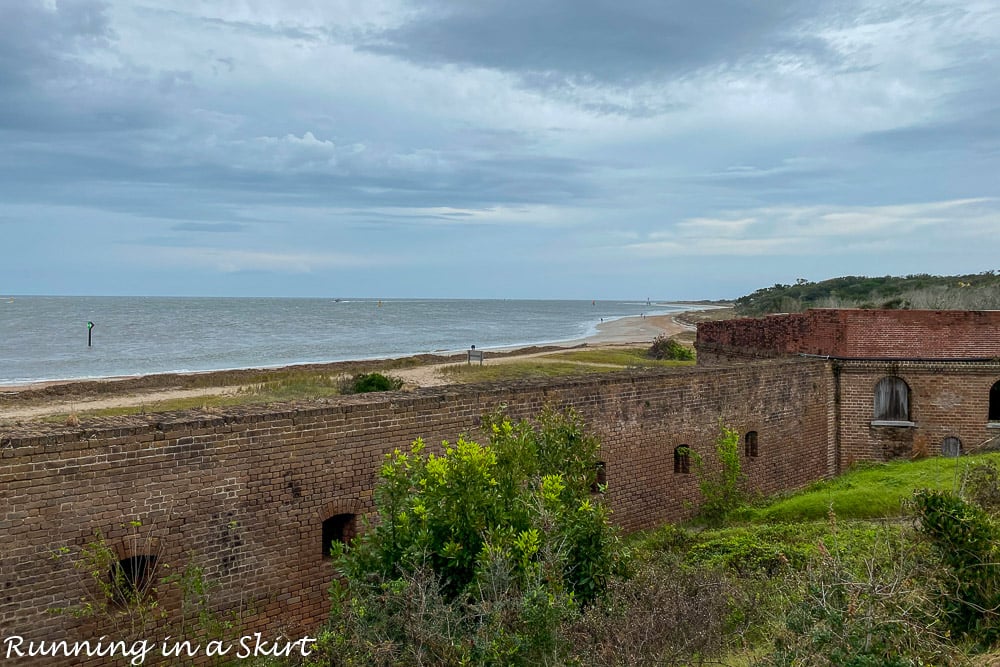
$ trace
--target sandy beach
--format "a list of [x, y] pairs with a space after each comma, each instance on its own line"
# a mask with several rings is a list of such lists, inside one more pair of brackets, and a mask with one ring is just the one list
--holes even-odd
[[[179, 387], [157, 386], [157, 375], [138, 378], [109, 378], [97, 381], [34, 384], [4, 387], [0, 393], [0, 423], [54, 415], [143, 405], [162, 401], [239, 393], [242, 386], [225, 381], [233, 372], [185, 374], [188, 379], [196, 377], [200, 387]], [[546, 347], [541, 351], [536, 348], [498, 348], [485, 350], [488, 364], [510, 363], [551, 353], [554, 349], [584, 346], [597, 348], [649, 344], [660, 334], [671, 336], [694, 330], [693, 326], [677, 321], [673, 315], [629, 317], [599, 323], [596, 334], [582, 339], [562, 342]], [[440, 362], [425, 356], [420, 359], [426, 363], [415, 367], [392, 370], [391, 374], [404, 380], [408, 389], [446, 384], [439, 370], [444, 366], [457, 363], [460, 359], [442, 357]], [[332, 372], [354, 372], [349, 368], [363, 362], [329, 364]], [[99, 385], [100, 392], [94, 392], [94, 385]], [[213, 377], [218, 377], [218, 384], [213, 384]]]

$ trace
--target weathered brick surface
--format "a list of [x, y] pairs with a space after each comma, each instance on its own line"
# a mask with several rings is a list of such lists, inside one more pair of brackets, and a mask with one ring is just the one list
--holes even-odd
[[[673, 474], [673, 449], [684, 443], [711, 461], [719, 420], [743, 433], [754, 429], [759, 435], [759, 457], [745, 461], [751, 480], [764, 493], [797, 487], [835, 472], [834, 374], [828, 361], [785, 359], [729, 368], [638, 372], [502, 384], [436, 388], [413, 392], [347, 397], [287, 406], [232, 408], [222, 414], [182, 413], [97, 420], [77, 428], [58, 427], [0, 434], [0, 626], [5, 635], [20, 634], [33, 639], [84, 638], [98, 630], [68, 616], [48, 614], [46, 609], [67, 605], [80, 595], [85, 577], [50, 554], [61, 546], [81, 547], [99, 530], [122, 557], [156, 549], [162, 563], [178, 569], [190, 561], [204, 568], [217, 607], [245, 613], [242, 635], [253, 631], [296, 637], [320, 624], [328, 612], [327, 588], [333, 573], [322, 555], [321, 522], [334, 514], [370, 512], [377, 470], [386, 453], [419, 437], [433, 444], [465, 433], [477, 438], [481, 414], [504, 404], [513, 417], [532, 417], [545, 406], [576, 408], [601, 438], [614, 520], [630, 531], [685, 517], [698, 496], [695, 475]], [[176, 606], [177, 600], [163, 599], [164, 607]]]
[[848, 358], [878, 358], [938, 360], [1000, 358], [1000, 311], [946, 311], [815, 309], [803, 313], [774, 315], [766, 317], [699, 323], [696, 345], [701, 365], [710, 365], [750, 358], [764, 358], [795, 354], [809, 354]]
[[[766, 358], [807, 354], [833, 357], [834, 413], [830, 421], [837, 426], [831, 442], [832, 457], [838, 471], [858, 462], [924, 454], [939, 455], [944, 437], [959, 437], [964, 453], [998, 445], [999, 427], [988, 422], [990, 388], [1000, 381], [1000, 311], [895, 311], [821, 309], [797, 314], [704, 323], [698, 329], [699, 366], [710, 367]], [[900, 377], [909, 387], [910, 423], [887, 425], [874, 423], [875, 385], [886, 376]]]
[[[834, 372], [838, 375], [840, 416], [838, 420], [837, 442], [841, 469], [859, 461], [883, 460], [916, 454], [939, 455], [944, 438], [951, 436], [961, 439], [963, 453], [967, 453], [1000, 445], [1000, 428], [989, 428], [988, 415], [990, 387], [1000, 380], [1000, 362], [922, 362], [847, 361], [834, 363]], [[888, 376], [900, 377], [909, 385], [910, 426], [874, 426], [874, 389], [879, 380]]]

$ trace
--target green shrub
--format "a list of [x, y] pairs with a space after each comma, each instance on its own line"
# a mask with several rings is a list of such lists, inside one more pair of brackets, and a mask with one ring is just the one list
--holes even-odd
[[703, 459], [694, 452], [690, 453], [694, 461], [702, 498], [698, 517], [709, 525], [720, 525], [730, 513], [744, 505], [747, 499], [746, 477], [742, 470], [740, 439], [740, 433], [719, 423], [719, 434], [714, 445], [719, 467], [708, 467]]
[[429, 453], [420, 439], [406, 452], [397, 450], [385, 458], [374, 497], [379, 520], [346, 549], [334, 543], [335, 564], [347, 585], [335, 587], [331, 634], [344, 638], [330, 644], [340, 664], [562, 664], [570, 649], [564, 636], [564, 625], [604, 591], [611, 576], [623, 567], [616, 532], [610, 527], [608, 510], [590, 490], [596, 479], [599, 442], [585, 431], [576, 413], [561, 414], [546, 410], [534, 426], [526, 421], [514, 424], [498, 413], [484, 418], [482, 429], [491, 436], [487, 446], [460, 437], [456, 443], [442, 443], [443, 453]]
[[366, 373], [358, 374], [349, 379], [342, 387], [342, 393], [349, 394], [399, 390], [403, 384], [403, 380], [376, 372], [371, 373]]
[[923, 667], [927, 665], [965, 664], [957, 650], [952, 645], [932, 588], [928, 584], [937, 574], [923, 550], [916, 549], [907, 527], [899, 529], [886, 528], [882, 534], [881, 543], [860, 561], [843, 558], [839, 551], [819, 543], [819, 554], [798, 580], [787, 581], [788, 602], [781, 626], [775, 634], [771, 653], [755, 664], [761, 667]]
[[914, 502], [922, 533], [928, 537], [950, 574], [942, 581], [945, 597], [945, 608], [952, 627], [957, 633], [966, 635], [985, 645], [994, 644], [1000, 637], [1000, 565], [997, 561], [998, 554], [997, 543], [1000, 533], [990, 517], [980, 508], [963, 500], [951, 492], [923, 490], [914, 494]]
[[970, 464], [965, 470], [963, 479], [966, 497], [988, 512], [995, 513], [1000, 511], [1000, 471], [994, 461], [988, 460], [981, 460]]
[[667, 336], [666, 334], [660, 334], [654, 341], [647, 354], [650, 357], [657, 360], [665, 360], [688, 361], [695, 359], [694, 351], [676, 340]]

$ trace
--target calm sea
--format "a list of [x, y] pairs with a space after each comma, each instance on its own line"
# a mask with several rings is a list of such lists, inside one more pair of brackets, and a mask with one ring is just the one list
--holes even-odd
[[[105, 297], [14, 297], [0, 297], [0, 386], [46, 380], [89, 378], [182, 371], [201, 371], [373, 358], [466, 349], [471, 345], [486, 348], [573, 340], [593, 334], [599, 320], [680, 311], [684, 307], [647, 301], [604, 301], [357, 299]], [[87, 321], [94, 322], [92, 347], [88, 347]]]

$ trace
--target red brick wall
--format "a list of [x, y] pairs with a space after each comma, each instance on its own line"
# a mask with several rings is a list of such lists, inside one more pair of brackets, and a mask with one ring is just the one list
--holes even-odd
[[[923, 453], [939, 455], [944, 437], [954, 436], [961, 440], [964, 454], [987, 445], [1000, 446], [1000, 429], [988, 427], [989, 392], [992, 385], [1000, 380], [1000, 363], [896, 362], [838, 362], [834, 371], [839, 373], [840, 395], [840, 414], [838, 434], [840, 464], [843, 470], [858, 461], [881, 460]], [[915, 426], [873, 426], [874, 386], [885, 376], [897, 376], [909, 385], [910, 403], [910, 420]]]
[[[684, 443], [711, 461], [718, 420], [742, 432], [758, 431], [760, 456], [745, 463], [752, 482], [765, 493], [801, 486], [834, 471], [833, 375], [828, 363], [790, 359], [711, 371], [702, 369], [617, 374], [510, 384], [436, 388], [418, 392], [346, 397], [296, 406], [232, 408], [221, 414], [186, 413], [105, 419], [79, 427], [0, 433], [0, 629], [32, 639], [86, 638], [112, 633], [66, 616], [45, 613], [47, 609], [71, 603], [81, 592], [82, 574], [50, 554], [61, 546], [81, 547], [99, 530], [122, 557], [130, 555], [129, 534], [158, 545], [161, 562], [180, 569], [188, 560], [204, 568], [217, 607], [243, 611], [246, 624], [233, 632], [299, 635], [321, 624], [328, 611], [329, 562], [322, 558], [321, 521], [335, 514], [369, 512], [377, 468], [386, 453], [421, 436], [431, 444], [475, 432], [481, 414], [505, 403], [513, 417], [531, 417], [545, 405], [576, 408], [602, 439], [614, 519], [628, 531], [686, 517], [697, 496], [695, 475], [674, 475], [672, 451]], [[163, 599], [166, 608], [178, 601]]]
[[701, 365], [713, 365], [747, 357], [770, 357], [801, 353], [850, 358], [946, 359], [1000, 358], [1000, 311], [843, 310], [815, 309], [802, 313], [700, 323], [696, 343]]

